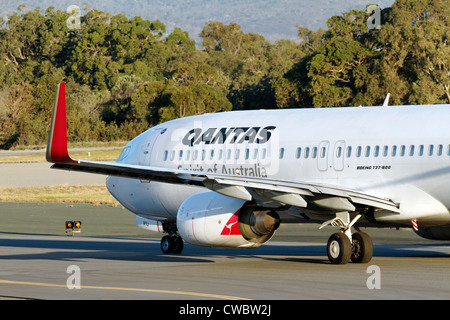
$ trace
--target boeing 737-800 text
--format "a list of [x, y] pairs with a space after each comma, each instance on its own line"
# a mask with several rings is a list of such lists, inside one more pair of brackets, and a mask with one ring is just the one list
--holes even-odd
[[57, 169], [89, 172], [107, 175], [106, 184], [109, 191], [123, 206], [135, 214], [137, 225], [144, 228], [167, 233], [161, 240], [161, 248], [164, 253], [180, 253], [183, 248], [183, 240], [196, 245], [214, 247], [254, 248], [268, 241], [281, 223], [296, 222], [316, 222], [336, 227], [339, 231], [331, 235], [327, 244], [327, 254], [331, 263], [368, 262], [372, 258], [373, 246], [371, 238], [364, 232], [352, 232], [352, 228], [365, 227], [414, 227], [419, 235], [429, 238], [450, 240], [450, 146], [450, 105], [360, 107], [243, 111], [208, 114], [177, 119], [151, 128], [128, 143], [115, 163], [78, 160], [72, 160], [68, 153], [65, 95], [65, 83], [58, 86], [47, 150], [47, 159]]

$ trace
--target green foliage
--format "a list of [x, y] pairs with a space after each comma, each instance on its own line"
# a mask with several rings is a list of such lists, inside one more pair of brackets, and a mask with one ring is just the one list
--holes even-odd
[[450, 77], [449, 26], [450, 8], [447, 1], [397, 0], [392, 7], [381, 11], [382, 24], [380, 29], [368, 30], [366, 23], [370, 15], [367, 11], [352, 10], [327, 20], [328, 30], [313, 30], [298, 26], [298, 41], [283, 40], [270, 44], [261, 34], [245, 33], [237, 23], [227, 25], [217, 21], [206, 22], [200, 36], [203, 40], [199, 49], [187, 32], [176, 27], [171, 34], [165, 35], [166, 27], [161, 22], [110, 14], [93, 9], [82, 15], [80, 29], [70, 29], [66, 22], [71, 14], [49, 7], [43, 13], [38, 9], [27, 12], [20, 11], [0, 20], [0, 146], [5, 149], [17, 145], [46, 144], [56, 86], [61, 81], [67, 82], [69, 141], [105, 141], [130, 139], [152, 126], [176, 118], [206, 113], [245, 109], [319, 107], [381, 104], [386, 94], [391, 92], [391, 104], [412, 104], [450, 103]]

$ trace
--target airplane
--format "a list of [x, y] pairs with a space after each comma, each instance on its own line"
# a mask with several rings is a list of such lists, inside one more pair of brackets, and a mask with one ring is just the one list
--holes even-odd
[[336, 232], [330, 236], [326, 248], [328, 259], [333, 264], [368, 263], [373, 257], [373, 241], [367, 233], [359, 231], [361, 227], [413, 228], [421, 236], [429, 239], [450, 240], [450, 132], [448, 122], [450, 118], [450, 105], [387, 106], [388, 96], [383, 106], [239, 111], [234, 111], [185, 117], [154, 126], [130, 141], [115, 162], [76, 160], [70, 158], [67, 147], [67, 127], [65, 93], [65, 83], [60, 83], [57, 89], [46, 155], [47, 161], [53, 163], [52, 168], [106, 175], [106, 187], [116, 200], [135, 215], [137, 226], [150, 230], [166, 233], [161, 240], [161, 250], [166, 254], [181, 254], [185, 242], [199, 246], [229, 248], [255, 248], [269, 241], [282, 223], [315, 223], [336, 228]]

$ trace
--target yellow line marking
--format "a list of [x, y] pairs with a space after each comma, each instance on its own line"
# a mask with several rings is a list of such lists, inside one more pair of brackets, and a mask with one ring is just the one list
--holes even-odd
[[[173, 294], [180, 295], [197, 296], [209, 298], [213, 298], [229, 300], [250, 300], [250, 299], [238, 297], [223, 295], [191, 292], [166, 290], [148, 289], [132, 288], [114, 287], [90, 286], [80, 286], [81, 289], [93, 289], [108, 290], [131, 291], [141, 292], [158, 293]], [[0, 280], [0, 283], [7, 284], [28, 285], [35, 286], [56, 287], [63, 288], [67, 288], [67, 285], [52, 284], [48, 283], [44, 283], [26, 282], [18, 281]]]

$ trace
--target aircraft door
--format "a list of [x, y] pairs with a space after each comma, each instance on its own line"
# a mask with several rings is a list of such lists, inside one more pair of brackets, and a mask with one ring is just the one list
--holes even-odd
[[345, 145], [345, 141], [341, 140], [336, 142], [334, 149], [333, 158], [333, 166], [336, 171], [342, 171], [344, 168], [344, 159]]
[[150, 164], [150, 159], [153, 147], [157, 139], [160, 135], [163, 129], [156, 129], [156, 130], [149, 132], [149, 134], [145, 137], [144, 142], [141, 146], [140, 156], [140, 160], [139, 164], [149, 166]]
[[328, 155], [329, 145], [329, 141], [322, 141], [319, 145], [318, 152], [317, 163], [319, 171], [326, 171], [328, 168]]

